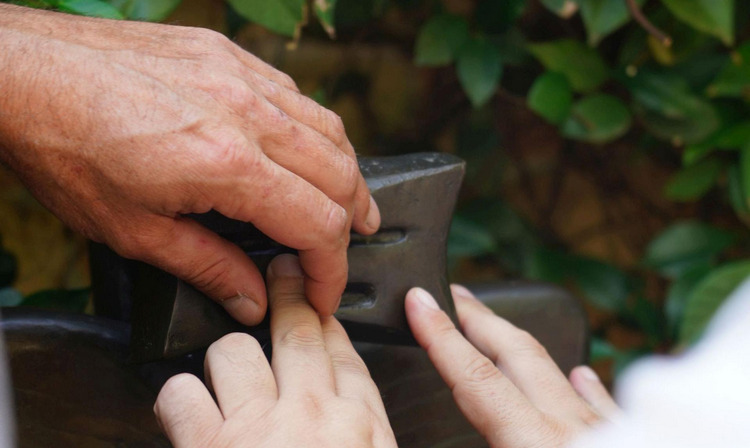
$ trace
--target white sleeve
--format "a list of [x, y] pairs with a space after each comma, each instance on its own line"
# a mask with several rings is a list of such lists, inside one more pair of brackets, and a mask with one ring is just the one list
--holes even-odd
[[10, 377], [7, 365], [6, 353], [4, 347], [3, 335], [0, 329], [0, 448], [11, 448], [15, 446], [13, 442], [15, 438], [15, 420], [13, 410], [13, 403], [10, 385]]
[[639, 362], [625, 372], [617, 387], [616, 397], [624, 412], [623, 418], [599, 427], [586, 434], [572, 444], [573, 448], [629, 448], [750, 447], [750, 281], [746, 281], [731, 297], [712, 321], [701, 342], [687, 352], [677, 357], [653, 357]]

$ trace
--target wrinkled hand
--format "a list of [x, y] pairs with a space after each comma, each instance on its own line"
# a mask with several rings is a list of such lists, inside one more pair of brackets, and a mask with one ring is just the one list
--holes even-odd
[[459, 332], [445, 313], [439, 309], [430, 295], [422, 289], [414, 288], [406, 296], [407, 318], [418, 342], [427, 352], [434, 365], [452, 391], [454, 399], [465, 416], [493, 447], [563, 447], [577, 435], [604, 418], [612, 418], [620, 411], [593, 371], [585, 366], [579, 366], [572, 371], [568, 381], [541, 345], [531, 336], [496, 315], [461, 286], [453, 285], [452, 290], [461, 326], [466, 337]]
[[258, 323], [266, 312], [265, 288], [260, 273], [240, 249], [182, 215], [215, 210], [231, 218], [250, 222], [279, 243], [299, 249], [307, 295], [319, 313], [330, 316], [336, 309], [347, 278], [346, 250], [351, 227], [363, 234], [375, 233], [381, 217], [370, 195], [339, 117], [300, 94], [292, 80], [215, 32], [196, 28], [85, 18], [0, 4], [0, 155], [44, 205], [75, 230], [96, 241], [106, 243], [123, 256], [151, 263], [189, 282], [223, 305], [234, 317], [246, 324]]
[[249, 335], [233, 333], [212, 344], [206, 355], [205, 375], [216, 396], [218, 407], [202, 383], [193, 375], [183, 374], [171, 378], [161, 390], [154, 409], [161, 426], [176, 447], [330, 447], [397, 447], [379, 393], [362, 359], [358, 356], [340, 323], [333, 317], [320, 317], [305, 300], [300, 267], [295, 256], [282, 255], [273, 260], [268, 270], [268, 283], [271, 312], [272, 361], [269, 365], [258, 342]]

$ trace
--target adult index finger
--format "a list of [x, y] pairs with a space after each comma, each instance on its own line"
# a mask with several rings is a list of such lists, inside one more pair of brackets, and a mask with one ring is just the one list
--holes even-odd
[[438, 371], [451, 390], [458, 406], [470, 422], [491, 444], [496, 443], [502, 446], [534, 446], [539, 440], [539, 428], [544, 428], [543, 416], [533, 407], [523, 395], [496, 367], [488, 358], [483, 355], [466, 340], [427, 292], [419, 288], [413, 288], [406, 296], [406, 312], [408, 321], [416, 339], [425, 350]]

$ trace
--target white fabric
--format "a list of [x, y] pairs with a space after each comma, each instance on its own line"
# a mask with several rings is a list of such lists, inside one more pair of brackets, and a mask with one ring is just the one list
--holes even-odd
[[624, 373], [617, 386], [616, 397], [625, 414], [622, 419], [595, 429], [572, 444], [573, 448], [633, 448], [750, 447], [750, 280], [737, 289], [712, 321], [703, 338], [694, 348], [677, 357], [654, 357], [638, 362]]

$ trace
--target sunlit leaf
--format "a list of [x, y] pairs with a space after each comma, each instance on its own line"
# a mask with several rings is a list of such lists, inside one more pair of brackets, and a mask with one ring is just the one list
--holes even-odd
[[573, 99], [573, 94], [570, 86], [567, 80], [563, 75], [552, 72], [547, 72], [536, 79], [529, 92], [527, 98], [527, 103], [530, 109], [534, 111], [551, 123], [556, 124], [562, 123], [569, 115]]
[[335, 37], [335, 27], [334, 16], [337, 0], [314, 0], [313, 4], [315, 13], [319, 21], [326, 32], [331, 38]]
[[498, 50], [486, 40], [474, 39], [466, 43], [459, 51], [456, 70], [461, 85], [474, 107], [479, 107], [485, 104], [494, 94], [498, 88], [502, 72], [502, 64]]
[[124, 19], [123, 14], [115, 7], [105, 2], [97, 0], [59, 0], [56, 6], [60, 11], [94, 17], [117, 19]]
[[[605, 37], [625, 24], [631, 19], [631, 15], [626, 5], [626, 2], [622, 0], [576, 0], [580, 6], [581, 15], [587, 32], [589, 45], [595, 46]], [[637, 0], [637, 4], [643, 4], [645, 0]]]
[[732, 292], [746, 279], [750, 276], [750, 261], [741, 261], [727, 264], [713, 270], [694, 287], [686, 303], [679, 333], [679, 341], [686, 344], [694, 342], [701, 335], [711, 318]]
[[664, 5], [678, 18], [698, 30], [715, 36], [721, 39], [725, 44], [730, 45], [734, 42], [734, 0], [661, 0]]
[[607, 94], [595, 94], [583, 98], [573, 105], [569, 116], [562, 126], [562, 134], [569, 138], [594, 143], [605, 143], [620, 137], [626, 133], [630, 127], [632, 119], [627, 107], [617, 98]]
[[583, 43], [573, 39], [564, 39], [555, 41], [529, 45], [529, 51], [550, 71], [558, 72], [566, 76], [574, 90], [584, 92], [592, 91], [601, 85], [609, 76], [609, 69], [597, 52]]
[[469, 36], [467, 23], [464, 18], [447, 14], [443, 14], [432, 18], [422, 26], [416, 40], [415, 55], [415, 64], [425, 66], [437, 66], [449, 64], [454, 61], [460, 48], [464, 45]]
[[670, 199], [676, 201], [687, 202], [696, 200], [700, 198], [713, 188], [722, 170], [723, 165], [719, 159], [711, 158], [699, 162], [683, 169], [674, 175], [666, 186], [664, 192], [665, 196]]
[[109, 0], [109, 3], [116, 7], [128, 18], [134, 20], [158, 22], [167, 18], [183, 0]]
[[282, 35], [293, 37], [302, 25], [305, 18], [304, 15], [306, 4], [305, 0], [276, 0], [272, 1], [264, 0], [227, 0], [236, 11], [247, 19]]
[[551, 11], [563, 18], [569, 18], [577, 12], [578, 8], [578, 4], [576, 0], [541, 0], [541, 3]]

